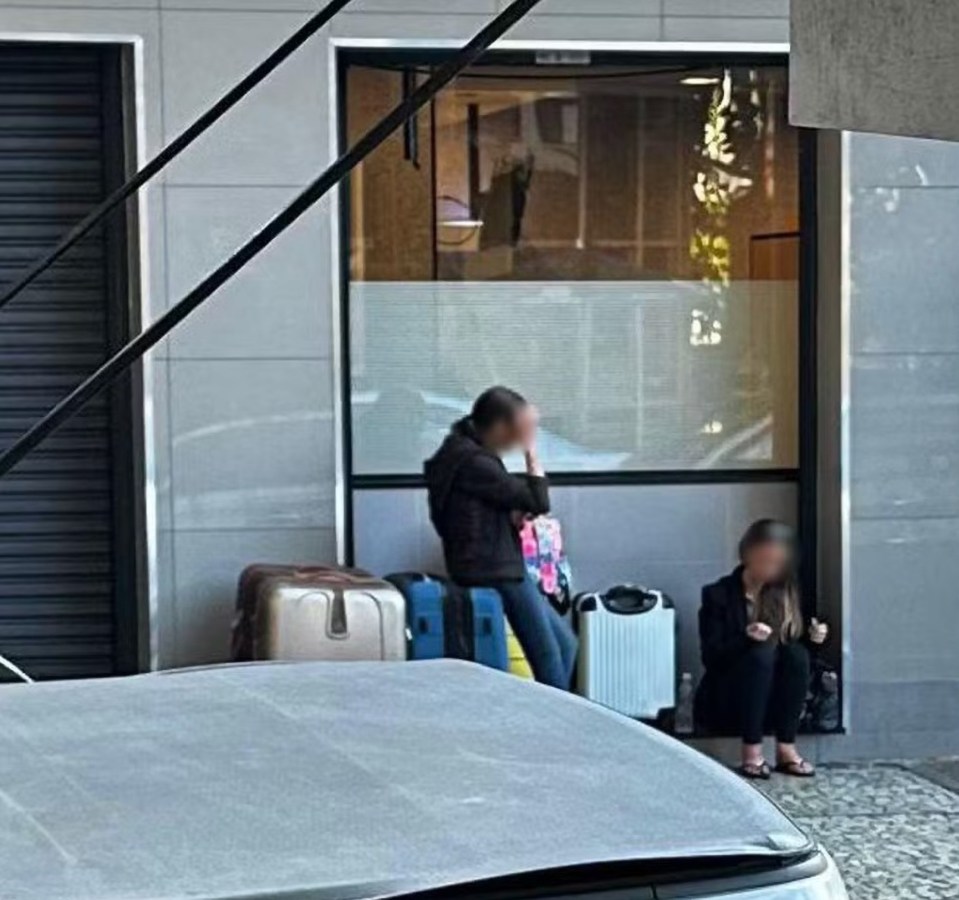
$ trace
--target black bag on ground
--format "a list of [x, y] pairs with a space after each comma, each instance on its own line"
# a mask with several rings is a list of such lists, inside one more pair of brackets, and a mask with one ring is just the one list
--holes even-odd
[[821, 660], [814, 660], [808, 697], [802, 721], [802, 730], [811, 733], [833, 733], [839, 730], [841, 725], [841, 709], [838, 672]]

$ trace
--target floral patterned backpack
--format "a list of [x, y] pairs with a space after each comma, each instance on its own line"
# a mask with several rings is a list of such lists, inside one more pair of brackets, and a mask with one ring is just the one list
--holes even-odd
[[520, 532], [523, 555], [528, 573], [544, 596], [561, 615], [565, 615], [570, 611], [573, 593], [571, 569], [565, 551], [560, 523], [554, 518], [547, 516], [525, 519]]

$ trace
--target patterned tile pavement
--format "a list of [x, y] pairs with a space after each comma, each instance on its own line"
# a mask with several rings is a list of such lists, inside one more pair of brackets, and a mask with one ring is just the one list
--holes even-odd
[[852, 900], [959, 900], [959, 794], [918, 774], [924, 768], [879, 764], [855, 767], [833, 767], [821, 769], [817, 778], [805, 781], [776, 776], [762, 789], [830, 851], [843, 873]]

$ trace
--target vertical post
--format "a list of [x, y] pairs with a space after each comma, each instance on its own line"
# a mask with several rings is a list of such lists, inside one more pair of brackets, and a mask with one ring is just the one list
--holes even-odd
[[818, 591], [818, 565], [817, 524], [819, 509], [818, 482], [818, 254], [817, 133], [810, 129], [800, 129], [799, 182], [800, 242], [799, 327], [800, 364], [798, 409], [799, 461], [799, 526], [802, 554], [800, 573], [804, 595], [810, 601], [814, 601]]

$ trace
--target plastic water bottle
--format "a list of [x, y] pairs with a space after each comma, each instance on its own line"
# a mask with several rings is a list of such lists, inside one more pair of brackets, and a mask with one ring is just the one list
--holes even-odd
[[694, 731], [693, 703], [694, 688], [692, 674], [683, 672], [679, 685], [675, 721], [675, 732], [679, 735], [691, 735]]

